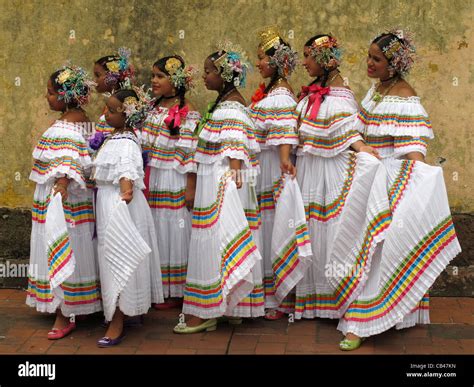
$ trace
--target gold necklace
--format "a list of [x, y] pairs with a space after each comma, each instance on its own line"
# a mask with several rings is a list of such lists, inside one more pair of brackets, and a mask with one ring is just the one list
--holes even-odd
[[379, 93], [378, 88], [383, 84], [380, 82], [378, 83], [375, 89], [374, 95], [372, 96], [372, 100], [376, 102], [377, 103], [381, 102], [383, 99], [394, 86], [399, 80], [399, 78], [395, 78], [390, 84], [382, 95], [380, 92]]
[[326, 85], [329, 86], [331, 82], [337, 78], [337, 76], [341, 75], [340, 74], [338, 70], [336, 70], [336, 72], [331, 78], [327, 80]]

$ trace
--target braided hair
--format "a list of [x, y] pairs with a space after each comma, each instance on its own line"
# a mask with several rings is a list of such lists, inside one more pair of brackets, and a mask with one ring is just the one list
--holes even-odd
[[[178, 55], [173, 55], [171, 56], [167, 56], [160, 59], [154, 63], [153, 67], [156, 67], [162, 72], [169, 76], [171, 75], [166, 69], [166, 63], [169, 59], [174, 58], [180, 61], [182, 69], [186, 66], [182, 57]], [[185, 97], [186, 90], [184, 85], [176, 89], [177, 91], [176, 96], [180, 98], [179, 109], [183, 108], [186, 102]], [[168, 126], [171, 135], [178, 135], [180, 129], [179, 127], [175, 127], [174, 122], [174, 118]], [[155, 102], [155, 107], [160, 104], [164, 97], [160, 96]]]

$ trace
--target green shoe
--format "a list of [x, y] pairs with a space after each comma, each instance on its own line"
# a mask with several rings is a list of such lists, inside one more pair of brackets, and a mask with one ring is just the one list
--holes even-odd
[[215, 319], [210, 319], [197, 326], [193, 327], [189, 327], [184, 323], [180, 323], [176, 325], [173, 329], [174, 333], [183, 334], [188, 334], [197, 333], [205, 331], [215, 331], [217, 327], [217, 320]]
[[231, 325], [241, 325], [243, 320], [241, 319], [243, 318], [237, 317], [223, 316], [218, 318], [217, 319], [217, 323], [222, 323], [226, 322]]
[[339, 344], [339, 348], [344, 351], [351, 351], [359, 348], [364, 340], [364, 338], [359, 338], [352, 340], [345, 338]]

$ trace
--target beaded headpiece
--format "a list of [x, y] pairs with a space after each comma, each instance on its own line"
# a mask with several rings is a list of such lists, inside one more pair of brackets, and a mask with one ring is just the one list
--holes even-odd
[[131, 50], [122, 46], [118, 51], [117, 55], [111, 56], [109, 60], [105, 64], [107, 71], [105, 82], [107, 86], [111, 86], [115, 88], [116, 85], [118, 85], [120, 89], [130, 88], [134, 80], [134, 69], [130, 62]]
[[[223, 79], [227, 82], [233, 81], [236, 87], [245, 87], [247, 73], [250, 67], [247, 57], [245, 53], [240, 46], [232, 44], [230, 41], [219, 42], [217, 46], [218, 52], [218, 56], [213, 62]], [[234, 72], [238, 75], [234, 77]]]
[[273, 47], [275, 50], [274, 54], [270, 56], [269, 64], [273, 67], [277, 68], [278, 74], [282, 77], [288, 77], [295, 69], [298, 63], [297, 52], [293, 50], [287, 45], [282, 43], [283, 40], [277, 26], [269, 26], [259, 31], [260, 42], [259, 46], [265, 52]]
[[340, 65], [342, 57], [342, 51], [339, 44], [335, 38], [329, 35], [326, 35], [316, 39], [311, 45], [310, 48], [312, 57], [316, 60], [316, 62], [324, 66], [325, 68], [336, 67]]
[[126, 97], [123, 103], [123, 109], [118, 111], [123, 112], [126, 116], [126, 125], [130, 127], [140, 129], [142, 126], [148, 113], [154, 108], [154, 98], [151, 97], [150, 90], [145, 90], [143, 84], [140, 88], [135, 86], [131, 88], [136, 94], [138, 98], [134, 96]]
[[63, 101], [67, 104], [72, 102], [76, 103], [80, 106], [85, 105], [88, 101], [92, 88], [97, 84], [90, 79], [86, 71], [80, 67], [67, 63], [59, 71], [60, 71], [55, 80], [56, 84], [60, 87], [57, 91], [59, 95], [58, 99]]
[[194, 78], [198, 71], [194, 66], [189, 66], [185, 67], [184, 62], [177, 57], [172, 57], [166, 60], [165, 69], [169, 75], [172, 83], [174, 87], [179, 88], [184, 87], [187, 92], [195, 87]]
[[382, 50], [389, 63], [389, 70], [395, 71], [403, 77], [407, 75], [411, 69], [413, 67], [416, 55], [416, 49], [413, 40], [413, 35], [409, 30], [396, 29], [392, 29], [377, 36], [373, 41], [376, 42], [381, 38], [390, 34], [393, 37], [390, 41], [388, 45], [384, 48]]
[[281, 35], [279, 31], [277, 26], [269, 26], [264, 28], [259, 31], [260, 42], [260, 46], [263, 50], [264, 52], [271, 48], [272, 47], [274, 47], [279, 44]]

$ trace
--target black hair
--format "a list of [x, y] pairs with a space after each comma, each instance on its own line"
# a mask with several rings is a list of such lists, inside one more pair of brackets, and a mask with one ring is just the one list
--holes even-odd
[[[132, 97], [138, 100], [139, 98], [135, 91], [131, 89], [120, 89], [111, 96], [116, 98], [122, 103], [124, 103], [125, 99], [129, 97]], [[129, 123], [127, 119], [125, 122], [128, 128], [132, 128]]]
[[[234, 83], [234, 78], [238, 77], [240, 75], [235, 70], [231, 81], [228, 81], [224, 80], [224, 87], [219, 93], [217, 97], [209, 111], [209, 113], [212, 113], [220, 102], [223, 96], [229, 92], [233, 89], [237, 89]], [[208, 60], [209, 59], [214, 63], [215, 59], [216, 60], [226, 52], [221, 51], [219, 52], [215, 52], [208, 56]], [[219, 71], [222, 69], [218, 69]]]
[[[157, 67], [160, 71], [170, 76], [169, 72], [166, 69], [166, 62], [170, 59], [174, 58], [179, 60], [181, 64], [181, 68], [185, 67], [184, 61], [182, 57], [178, 55], [174, 55], [170, 56], [167, 56], [160, 59], [153, 64], [153, 67]], [[186, 90], [184, 84], [178, 88], [176, 94], [180, 100], [179, 109], [183, 108], [185, 104], [185, 96]], [[179, 127], [174, 127], [174, 118], [168, 126], [171, 135], [175, 135], [179, 134]], [[158, 106], [164, 97], [160, 96], [155, 102], [155, 106]]]
[[[278, 69], [275, 69], [275, 71], [273, 74], [269, 83], [266, 87], [263, 94], [267, 94], [279, 79], [283, 78], [282, 77], [279, 73]], [[272, 46], [264, 52], [266, 55], [270, 57], [274, 55], [276, 51], [276, 48]], [[284, 45], [290, 48], [292, 47], [287, 43], [280, 37], [279, 38], [279, 45], [283, 44]]]
[[[53, 89], [58, 93], [61, 89], [61, 85], [58, 83], [57, 78], [63, 71], [63, 69], [60, 69], [51, 74], [50, 79], [52, 83]], [[78, 108], [80, 104], [76, 101], [71, 101], [68, 103], [65, 102], [66, 108], [70, 109], [73, 108]]]
[[103, 67], [104, 70], [109, 71], [107, 67], [106, 66], [107, 63], [121, 59], [116, 55], [109, 55], [107, 56], [102, 57], [95, 62], [95, 64], [97, 64]]
[[[313, 80], [308, 86], [310, 86], [317, 82], [320, 82], [321, 87], [325, 87], [329, 76], [330, 71], [326, 68], [323, 65], [322, 68], [324, 73], [322, 77], [318, 77]], [[320, 38], [325, 37], [331, 37], [331, 35], [325, 34], [320, 34], [312, 37], [305, 43], [305, 47], [311, 47], [314, 42], [315, 41]]]
[[388, 48], [389, 47], [391, 42], [395, 39], [401, 42], [402, 44], [402, 42], [396, 35], [389, 33], [383, 33], [374, 39], [374, 40], [370, 43], [375, 44], [379, 47], [387, 61], [390, 63], [390, 59], [386, 57], [385, 52], [384, 50]]

